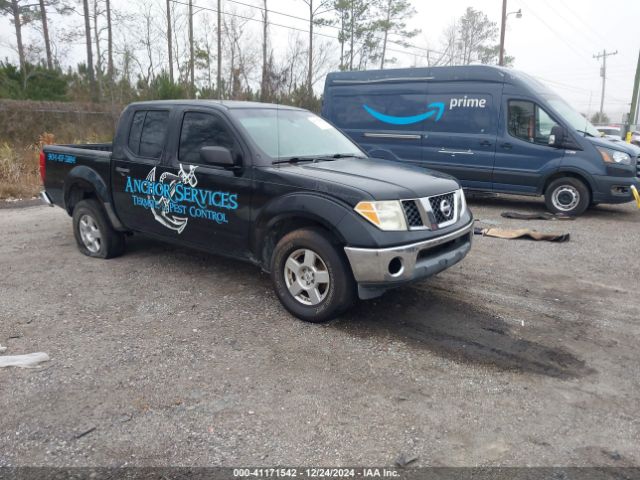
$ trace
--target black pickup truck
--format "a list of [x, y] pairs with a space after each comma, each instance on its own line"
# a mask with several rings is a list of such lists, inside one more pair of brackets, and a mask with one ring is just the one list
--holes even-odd
[[136, 232], [170, 242], [252, 262], [271, 274], [276, 293], [286, 309], [303, 320], [317, 322], [331, 319], [353, 304], [358, 295], [362, 300], [375, 297], [392, 287], [433, 275], [461, 261], [471, 248], [473, 219], [459, 184], [448, 176], [419, 168], [367, 157], [361, 149], [329, 123], [306, 110], [270, 104], [226, 101], [158, 101], [131, 104], [123, 112], [112, 144], [45, 146], [40, 158], [45, 202], [63, 207], [73, 219], [73, 231], [81, 253], [93, 257], [108, 258], [123, 254], [126, 236]]

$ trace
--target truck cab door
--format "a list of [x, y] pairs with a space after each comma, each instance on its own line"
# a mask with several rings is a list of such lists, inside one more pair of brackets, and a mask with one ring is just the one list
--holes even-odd
[[494, 164], [502, 84], [479, 85], [469, 82], [453, 82], [439, 83], [435, 82], [428, 85], [427, 96], [429, 105], [440, 108], [440, 113], [424, 120], [423, 161], [425, 166], [451, 175], [459, 179], [463, 187], [490, 190], [492, 186], [492, 176]]
[[170, 117], [170, 110], [145, 108], [134, 112], [127, 118], [123, 117], [122, 122], [127, 122], [127, 125], [121, 125], [121, 129], [128, 132], [128, 137], [121, 139], [124, 144], [114, 152], [111, 169], [112, 189], [116, 213], [123, 224], [131, 230], [149, 233], [157, 233], [157, 224], [153, 215], [154, 197], [153, 184], [148, 181], [151, 174], [161, 167], [164, 154]]
[[497, 147], [493, 178], [494, 190], [506, 192], [529, 194], [537, 193], [540, 183], [545, 175], [559, 167], [564, 156], [564, 151], [548, 145], [549, 136], [554, 125], [559, 124], [542, 107], [532, 100], [520, 97], [513, 97], [505, 96], [503, 107], [505, 120], [502, 125], [500, 138]]
[[[156, 180], [167, 186], [165, 195], [160, 200], [161, 204], [156, 221], [164, 235], [207, 250], [233, 256], [244, 257], [248, 255], [251, 202], [251, 160], [248, 149], [241, 143], [241, 138], [223, 115], [213, 110], [184, 109], [176, 112], [177, 131], [181, 132], [172, 141], [164, 168]], [[236, 163], [232, 168], [207, 164], [200, 154], [202, 147], [224, 147], [230, 151]]]

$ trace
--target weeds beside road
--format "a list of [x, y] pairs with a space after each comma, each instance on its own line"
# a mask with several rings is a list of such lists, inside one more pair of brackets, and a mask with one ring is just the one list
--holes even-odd
[[41, 102], [0, 100], [0, 200], [7, 199], [30, 198], [38, 194], [41, 189], [41, 182], [39, 174], [39, 152], [43, 143], [93, 143], [110, 142], [113, 134], [114, 123], [120, 108], [106, 105], [98, 105], [62, 102]]
[[391, 465], [400, 454], [419, 457], [415, 466], [472, 465], [639, 465], [640, 403], [638, 297], [635, 275], [640, 269], [637, 245], [640, 214], [632, 205], [600, 207], [571, 222], [519, 221], [500, 218], [502, 210], [544, 210], [540, 200], [498, 198], [471, 201], [471, 207], [482, 225], [569, 231], [572, 241], [562, 244], [476, 237], [471, 253], [463, 262], [429, 280], [361, 304], [340, 319], [325, 325], [307, 325], [286, 314], [273, 293], [269, 280], [253, 266], [137, 237], [130, 239], [125, 256], [105, 262], [84, 257], [77, 250], [65, 211], [43, 207], [0, 210], [0, 261], [4, 273], [0, 309], [0, 342], [12, 353], [47, 352], [53, 359], [40, 370], [0, 370], [0, 465]]

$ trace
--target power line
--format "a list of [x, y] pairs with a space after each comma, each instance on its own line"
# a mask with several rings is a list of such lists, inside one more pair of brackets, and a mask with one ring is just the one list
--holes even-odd
[[[221, 14], [259, 23], [263, 23], [263, 20], [253, 18], [235, 13], [222, 11], [209, 7], [199, 6], [194, 4], [193, 7], [199, 9]], [[285, 25], [268, 21], [267, 24], [272, 26], [279, 27], [308, 34], [309, 30], [304, 29], [288, 25]], [[394, 53], [407, 54], [423, 58], [430, 59], [429, 55], [424, 55], [413, 52], [409, 52], [390, 48], [386, 50]], [[314, 31], [313, 35], [339, 41], [338, 37], [317, 32]], [[443, 53], [434, 50], [424, 49], [411, 45], [402, 45], [410, 48], [414, 48], [424, 50], [428, 53], [431, 52], [438, 54], [442, 54]], [[185, 6], [189, 3], [178, 0], [170, 0], [172, 3]], [[242, 4], [262, 10], [264, 9], [260, 7], [246, 4]], [[397, 45], [401, 45], [399, 43], [387, 40], [387, 43], [392, 43]], [[301, 19], [305, 21], [309, 20], [304, 18], [291, 16], [293, 18]], [[241, 4], [241, 2], [234, 1], [232, 2]], [[286, 14], [282, 14], [289, 17], [291, 15]], [[270, 13], [277, 13], [269, 10]], [[383, 38], [374, 37], [380, 40]], [[336, 29], [340, 27], [332, 27]]]
[[[444, 52], [433, 50], [434, 49], [420, 47], [412, 44], [405, 43], [401, 43], [387, 39], [387, 43], [424, 51], [428, 53], [444, 54]], [[269, 13], [275, 14], [294, 19], [306, 22], [310, 22], [308, 18], [300, 17], [286, 13], [269, 9]], [[264, 11], [267, 10], [263, 7], [245, 3], [238, 0], [225, 0], [228, 2]], [[334, 25], [317, 25], [318, 28], [330, 28], [342, 31], [340, 27]], [[384, 37], [372, 37], [378, 40], [384, 40]]]
[[[561, 6], [569, 14], [563, 18], [568, 25], [573, 26], [575, 31], [580, 33], [590, 42], [595, 44], [594, 40], [599, 36], [598, 44], [600, 41], [604, 41], [600, 35], [596, 32], [588, 25], [582, 20], [578, 16], [575, 11], [569, 9], [561, 2], [556, 2], [553, 7], [547, 0], [543, 0], [549, 9], [549, 11], [553, 11], [556, 6]], [[571, 22], [569, 18], [574, 18], [582, 23], [586, 29], [579, 27]], [[593, 36], [586, 36], [587, 31], [597, 34]]]
[[572, 50], [580, 56], [586, 59], [589, 58], [584, 54], [579, 51], [571, 44], [560, 34], [553, 28], [544, 21], [540, 16], [536, 14], [534, 10], [529, 6], [527, 12], [531, 13], [534, 17], [538, 19], [545, 27], [555, 35]]

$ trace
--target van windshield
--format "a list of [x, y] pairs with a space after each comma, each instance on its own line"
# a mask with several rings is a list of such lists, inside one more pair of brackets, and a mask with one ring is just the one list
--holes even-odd
[[547, 96], [546, 99], [549, 103], [563, 118], [567, 122], [577, 131], [586, 136], [600, 137], [600, 132], [591, 123], [591, 122], [573, 108], [565, 101], [562, 98], [555, 96]]
[[239, 121], [256, 144], [267, 154], [275, 160], [294, 158], [329, 157], [336, 155], [345, 156], [366, 156], [355, 144], [339, 131], [323, 119], [308, 111], [281, 109], [235, 109], [233, 114]]

